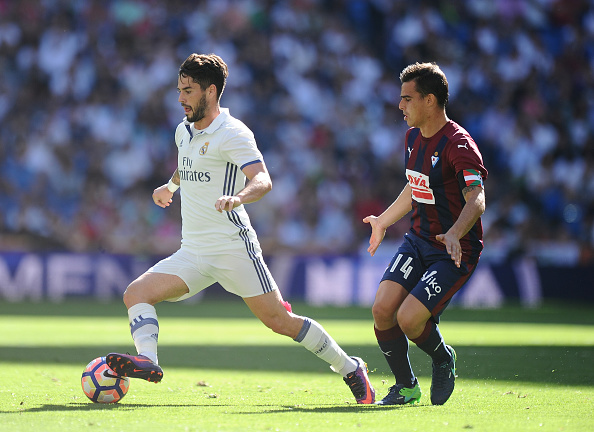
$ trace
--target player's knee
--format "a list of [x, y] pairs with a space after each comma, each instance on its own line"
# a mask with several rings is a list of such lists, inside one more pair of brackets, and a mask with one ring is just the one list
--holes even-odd
[[274, 317], [265, 321], [264, 324], [270, 329], [274, 332], [278, 334], [285, 334], [285, 327], [283, 324], [282, 320], [279, 319], [279, 317]]
[[423, 321], [413, 314], [409, 313], [404, 309], [400, 309], [397, 314], [397, 321], [399, 326], [408, 338], [414, 338], [418, 337], [423, 330], [426, 320]]
[[377, 302], [372, 305], [372, 313], [375, 323], [383, 323], [392, 322], [394, 318], [394, 310], [393, 310], [382, 303]]
[[291, 336], [293, 332], [291, 330], [291, 326], [288, 319], [287, 320], [287, 315], [276, 314], [265, 318], [262, 321], [265, 325], [275, 333], [286, 336]]
[[123, 301], [125, 305], [129, 308], [132, 306], [134, 296], [130, 288], [131, 288], [131, 285], [129, 285], [123, 294]]
[[142, 291], [139, 283], [135, 282], [130, 283], [125, 291], [123, 295], [123, 301], [127, 308], [129, 308], [139, 303], [143, 303], [148, 302], [141, 295]]

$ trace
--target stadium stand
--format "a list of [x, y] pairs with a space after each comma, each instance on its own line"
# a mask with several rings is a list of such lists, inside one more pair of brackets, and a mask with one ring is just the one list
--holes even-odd
[[[175, 88], [178, 64], [191, 52], [214, 52], [224, 57], [233, 73], [221, 103], [253, 130], [273, 177], [274, 190], [250, 211], [264, 249], [302, 254], [355, 253], [365, 249], [370, 230], [361, 217], [382, 211], [403, 187], [403, 138], [406, 126], [398, 109], [400, 69], [414, 61], [437, 61], [450, 80], [450, 117], [467, 128], [480, 146], [490, 173], [486, 186], [485, 259], [497, 262], [528, 255], [542, 262], [589, 264], [594, 262], [594, 4], [592, 0], [467, 0], [414, 2], [385, 0], [198, 1], [134, 1], [0, 0], [0, 221], [1, 249], [149, 254], [169, 253], [178, 246], [180, 231], [178, 203], [165, 211], [151, 203], [151, 190], [166, 182], [175, 167], [174, 128], [183, 117]], [[390, 237], [398, 239], [409, 224], [405, 220], [392, 227]]]

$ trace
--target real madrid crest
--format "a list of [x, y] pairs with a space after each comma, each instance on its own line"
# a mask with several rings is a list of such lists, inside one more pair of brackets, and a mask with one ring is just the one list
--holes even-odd
[[204, 155], [207, 151], [208, 150], [209, 142], [207, 142], [200, 148], [199, 153], [200, 155]]

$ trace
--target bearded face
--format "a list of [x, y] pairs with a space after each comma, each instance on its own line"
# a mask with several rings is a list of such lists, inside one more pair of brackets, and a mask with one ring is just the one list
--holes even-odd
[[202, 96], [197, 104], [197, 105], [188, 107], [192, 110], [188, 113], [186, 113], [187, 121], [191, 123], [201, 121], [205, 116], [207, 106], [206, 95], [202, 93]]
[[207, 100], [207, 94], [209, 90], [203, 90], [198, 83], [193, 81], [190, 77], [184, 76], [180, 76], [178, 80], [178, 89], [179, 95], [178, 100], [184, 109], [185, 114], [188, 122], [193, 123], [200, 122], [207, 114], [209, 107], [209, 103]]

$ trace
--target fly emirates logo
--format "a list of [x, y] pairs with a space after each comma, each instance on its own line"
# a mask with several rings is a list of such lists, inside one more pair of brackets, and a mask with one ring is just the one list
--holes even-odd
[[192, 169], [193, 162], [191, 158], [183, 156], [182, 161], [182, 167], [178, 167], [178, 172], [181, 180], [197, 182], [210, 182], [211, 178], [210, 176], [210, 172], [203, 172]]
[[412, 170], [406, 169], [406, 176], [411, 187], [412, 193], [412, 198], [416, 201], [421, 203], [430, 204], [435, 204], [435, 197], [432, 189], [430, 188], [429, 177], [426, 175]]

